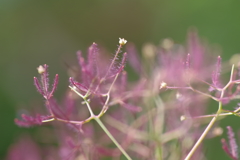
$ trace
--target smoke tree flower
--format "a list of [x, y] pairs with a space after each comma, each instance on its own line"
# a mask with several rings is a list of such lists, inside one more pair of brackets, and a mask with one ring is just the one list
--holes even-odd
[[229, 145], [228, 143], [227, 145], [227, 141], [224, 139], [221, 140], [222, 144], [222, 147], [225, 152], [234, 160], [238, 160], [238, 146], [237, 146], [233, 131], [231, 127], [229, 126], [227, 126], [228, 132]]
[[[233, 65], [228, 83], [224, 85], [221, 80], [221, 74], [222, 60], [220, 56], [212, 55], [210, 50], [201, 42], [196, 32], [189, 32], [187, 45], [175, 44], [173, 40], [165, 39], [158, 47], [147, 43], [142, 50], [142, 59], [133, 43], [129, 43], [123, 38], [119, 38], [119, 45], [111, 60], [102, 56], [97, 44], [93, 43], [89, 48], [86, 59], [81, 51], [76, 52], [79, 70], [70, 76], [69, 85], [62, 103], [57, 101], [54, 96], [58, 83], [59, 77], [57, 73], [50, 88], [48, 68], [47, 64], [38, 66], [39, 78], [34, 77], [34, 85], [44, 99], [45, 106], [45, 114], [21, 115], [22, 119], [15, 119], [16, 124], [23, 127], [46, 124], [54, 126], [51, 133], [57, 133], [53, 143], [58, 143], [57, 147], [49, 147], [48, 159], [101, 159], [105, 157], [112, 157], [118, 159], [123, 155], [128, 159], [156, 160], [167, 159], [206, 159], [202, 150], [202, 141], [207, 138], [221, 135], [221, 131], [215, 132], [218, 128], [215, 123], [218, 117], [231, 115], [238, 116], [240, 111], [239, 107], [234, 110], [227, 110], [224, 105], [235, 99], [239, 98], [240, 91], [239, 87], [240, 81], [239, 71]], [[232, 130], [228, 126], [229, 147], [226, 140], [222, 140], [224, 151], [234, 159], [238, 159], [236, 144]], [[215, 114], [207, 114], [206, 108], [208, 99], [216, 101], [218, 108]], [[124, 70], [127, 61], [139, 78], [132, 83], [128, 79], [129, 73]], [[212, 118], [207, 125], [201, 119]], [[103, 131], [99, 130], [92, 121], [96, 121]], [[125, 45], [127, 52], [121, 52]], [[45, 153], [41, 147], [38, 153]], [[8, 154], [11, 155], [11, 149]], [[111, 144], [114, 143], [116, 147]]]

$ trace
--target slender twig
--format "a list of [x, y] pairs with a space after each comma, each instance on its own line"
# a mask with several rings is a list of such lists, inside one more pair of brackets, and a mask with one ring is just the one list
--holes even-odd
[[70, 87], [72, 91], [73, 91], [83, 99], [87, 106], [91, 116], [95, 116], [86, 98], [86, 97], [81, 94], [77, 91], [76, 90], [74, 87], [69, 86], [69, 89]]
[[104, 131], [113, 142], [119, 149], [124, 155], [127, 159], [128, 160], [132, 160], [128, 154], [126, 152], [116, 140], [108, 130], [105, 126], [100, 119], [101, 118], [96, 117], [94, 118]]
[[215, 97], [211, 95], [200, 91], [195, 89], [191, 86], [187, 87], [172, 87], [168, 86], [165, 88], [170, 89], [186, 89], [191, 90], [195, 92], [203, 95], [212, 99], [216, 101], [217, 101], [219, 100]]
[[[132, 160], [128, 154], [126, 152], [116, 140], [108, 130], [105, 126], [100, 119], [101, 116], [106, 112], [110, 97], [110, 93], [115, 82], [119, 74], [119, 73], [115, 76], [114, 80], [111, 85], [106, 95], [107, 97], [107, 98], [103, 107], [101, 111], [98, 115], [94, 115], [94, 114], [87, 99], [86, 95], [84, 96], [76, 90], [76, 88], [69, 86], [71, 89], [73, 91], [82, 98], [87, 106], [90, 113], [90, 117], [86, 120], [84, 121], [85, 123], [93, 119], [97, 121], [97, 122], [104, 131], [109, 137], [112, 141], [118, 148], [128, 160]], [[61, 121], [62, 121], [62, 119], [58, 119]], [[73, 120], [72, 123], [74, 122]], [[68, 122], [70, 122], [69, 120]], [[83, 124], [82, 122], [81, 124]]]
[[[183, 117], [184, 119], [182, 120], [192, 119], [196, 119], [209, 118], [214, 117], [217, 115], [215, 114], [212, 114], [208, 115], [204, 115], [200, 116], [190, 117], [185, 116]], [[218, 117], [232, 115], [240, 116], [239, 113], [238, 113], [235, 111], [229, 111], [221, 110], [227, 113], [222, 113], [218, 115]]]
[[[219, 100], [217, 100], [219, 104], [217, 113], [216, 114], [212, 119], [200, 137], [193, 147], [188, 154], [185, 159], [186, 160], [190, 160], [190, 159], [203, 140], [206, 136], [207, 134], [210, 130], [216, 121], [219, 115], [221, 114], [222, 110], [222, 102]], [[221, 89], [221, 94], [220, 99], [222, 99], [224, 97], [225, 91], [233, 82], [234, 65], [232, 65], [231, 74], [230, 73], [230, 78], [229, 82], [225, 85], [225, 87]]]
[[216, 116], [214, 116], [210, 122], [207, 127], [202, 134], [191, 150], [188, 154], [186, 158], [184, 159], [186, 160], [190, 160], [190, 159], [203, 140], [206, 136], [208, 132], [209, 132], [213, 125], [216, 121], [219, 114], [220, 112], [221, 114], [222, 104], [223, 103], [219, 102], [219, 108], [216, 114]]

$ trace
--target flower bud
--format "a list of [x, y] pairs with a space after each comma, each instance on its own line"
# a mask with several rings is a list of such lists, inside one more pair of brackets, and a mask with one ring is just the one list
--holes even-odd
[[127, 42], [128, 41], [123, 38], [119, 38], [119, 44], [121, 45], [125, 45]]

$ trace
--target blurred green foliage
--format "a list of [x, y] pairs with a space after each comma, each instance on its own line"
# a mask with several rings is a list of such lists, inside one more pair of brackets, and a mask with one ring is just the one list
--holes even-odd
[[[6, 0], [0, 0], [0, 56], [0, 93], [1, 121], [0, 160], [4, 157], [7, 149], [14, 139], [20, 129], [14, 125], [13, 120], [17, 115], [17, 108], [28, 106], [35, 100], [42, 100], [36, 92], [32, 81], [32, 77], [37, 75], [36, 70], [36, 66], [47, 63], [50, 67], [50, 74], [54, 75], [56, 73], [60, 73], [60, 83], [58, 92], [61, 96], [67, 85], [67, 77], [65, 63], [72, 63], [75, 57], [75, 52], [80, 49], [86, 51], [88, 46], [93, 42], [97, 43], [113, 52], [116, 48], [118, 42], [118, 38], [122, 37], [136, 44], [139, 50], [145, 42], [159, 43], [161, 39], [170, 37], [177, 43], [184, 43], [188, 29], [193, 26], [198, 29], [200, 37], [207, 39], [210, 44], [216, 44], [221, 47], [223, 53], [222, 56], [226, 61], [234, 53], [240, 52], [239, 38], [240, 34], [239, 30], [240, 26], [240, 1], [232, 0], [225, 1], [213, 0], [190, 1], [188, 0], [152, 0], [148, 1], [144, 0], [110, 0], [66, 1], [60, 0], [56, 1]], [[206, 153], [209, 159], [228, 159], [221, 150], [219, 137], [206, 142]], [[223, 121], [223, 125], [234, 124], [235, 131], [240, 128], [238, 124], [239, 119], [234, 118]]]

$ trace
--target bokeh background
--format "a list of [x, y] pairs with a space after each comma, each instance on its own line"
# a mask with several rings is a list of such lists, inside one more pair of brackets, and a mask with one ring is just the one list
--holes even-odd
[[[55, 73], [60, 73], [60, 82], [56, 97], [61, 97], [68, 84], [66, 69], [66, 63], [74, 62], [75, 54], [77, 50], [86, 51], [88, 46], [93, 42], [98, 43], [112, 52], [114, 52], [118, 43], [118, 38], [123, 37], [129, 41], [134, 42], [139, 50], [144, 43], [151, 42], [157, 45], [164, 38], [171, 38], [177, 43], [185, 43], [187, 32], [190, 27], [197, 27], [200, 36], [211, 44], [219, 46], [222, 52], [223, 60], [227, 60], [234, 54], [240, 52], [240, 1], [236, 0], [200, 0], [196, 1], [184, 0], [78, 0], [69, 1], [57, 0], [59, 1], [45, 0], [38, 1], [30, 0], [0, 0], [0, 111], [0, 159], [4, 159], [8, 148], [17, 138], [22, 132], [31, 132], [32, 129], [22, 129], [16, 126], [13, 121], [18, 115], [18, 110], [29, 107], [42, 100], [40, 95], [35, 90], [32, 77], [37, 75], [36, 68], [41, 64], [48, 64], [50, 67], [50, 73], [52, 77]], [[228, 159], [221, 149], [220, 141], [221, 137], [217, 137], [204, 142], [204, 149], [208, 159]], [[220, 122], [221, 126], [231, 125], [236, 133], [240, 128], [240, 119], [235, 117], [229, 117]], [[209, 110], [216, 111], [215, 106], [211, 106]], [[222, 137], [226, 136], [225, 131]]]

